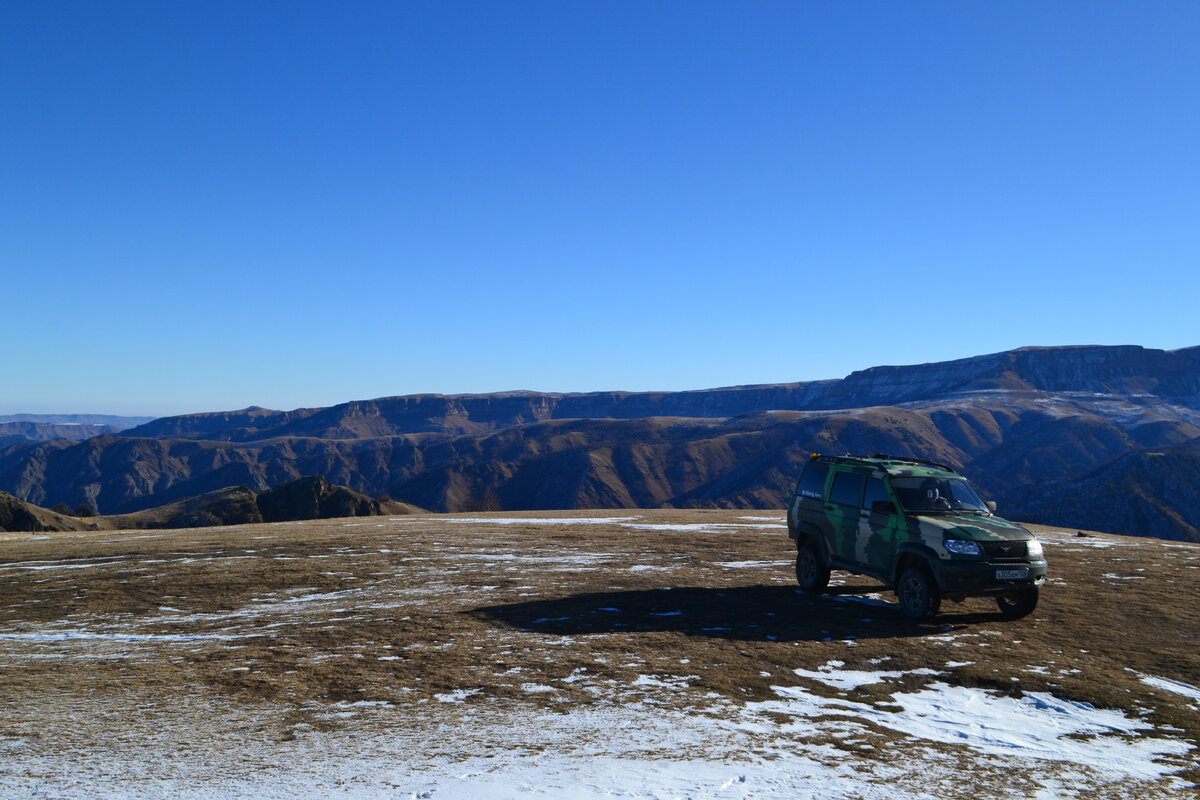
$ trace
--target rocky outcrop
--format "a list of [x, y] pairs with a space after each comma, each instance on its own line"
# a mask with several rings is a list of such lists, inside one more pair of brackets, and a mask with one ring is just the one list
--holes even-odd
[[78, 523], [70, 518], [33, 505], [4, 492], [0, 492], [0, 531], [13, 532], [32, 532], [77, 530], [82, 529]]
[[382, 513], [379, 500], [344, 487], [332, 485], [324, 476], [313, 476], [276, 487], [258, 495], [257, 504], [262, 520], [268, 522], [378, 515]]

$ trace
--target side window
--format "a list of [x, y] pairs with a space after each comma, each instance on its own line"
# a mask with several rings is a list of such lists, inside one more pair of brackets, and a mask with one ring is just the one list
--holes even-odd
[[866, 475], [850, 472], [839, 471], [835, 474], [829, 497], [830, 502], [843, 505], [858, 507], [861, 501]]
[[827, 464], [813, 462], [806, 465], [797, 486], [796, 494], [803, 497], [813, 498], [819, 501], [823, 500], [825, 484], [829, 468]]
[[881, 479], [872, 477], [868, 479], [865, 491], [863, 503], [863, 508], [869, 510], [871, 509], [874, 502], [882, 500], [890, 503], [891, 499], [888, 494], [886, 486]]

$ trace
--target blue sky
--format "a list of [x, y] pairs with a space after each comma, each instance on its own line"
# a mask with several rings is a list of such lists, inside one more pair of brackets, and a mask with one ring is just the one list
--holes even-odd
[[47, 1], [0, 5], [0, 331], [7, 346], [0, 412], [167, 414], [261, 406], [287, 409], [409, 393], [683, 389], [832, 378], [869, 366], [946, 360], [1030, 345], [1133, 344], [1169, 349], [1200, 344], [1200, 53], [1197, 3], [945, 2], [278, 2], [74, 3]]

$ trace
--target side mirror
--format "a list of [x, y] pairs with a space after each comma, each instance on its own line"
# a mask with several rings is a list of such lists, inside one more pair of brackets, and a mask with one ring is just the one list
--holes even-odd
[[997, 509], [997, 504], [994, 500], [985, 501], [985, 505], [991, 514], [995, 514]]
[[871, 514], [877, 514], [888, 515], [894, 512], [894, 504], [889, 500], [876, 500], [872, 502], [870, 509]]

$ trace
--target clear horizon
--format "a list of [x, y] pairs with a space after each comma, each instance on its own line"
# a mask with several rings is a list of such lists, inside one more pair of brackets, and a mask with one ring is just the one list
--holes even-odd
[[0, 276], [9, 302], [0, 323], [9, 352], [0, 415], [74, 413], [158, 416], [259, 406], [284, 410], [406, 394], [687, 390], [840, 378], [860, 368], [953, 360], [1034, 345], [1135, 344], [1167, 351], [1200, 344], [1200, 155], [1198, 6], [1177, 1], [1138, 7], [1109, 3], [641, 3], [245, 4], [221, 6], [65, 2], [0, 8], [0, 110]]

